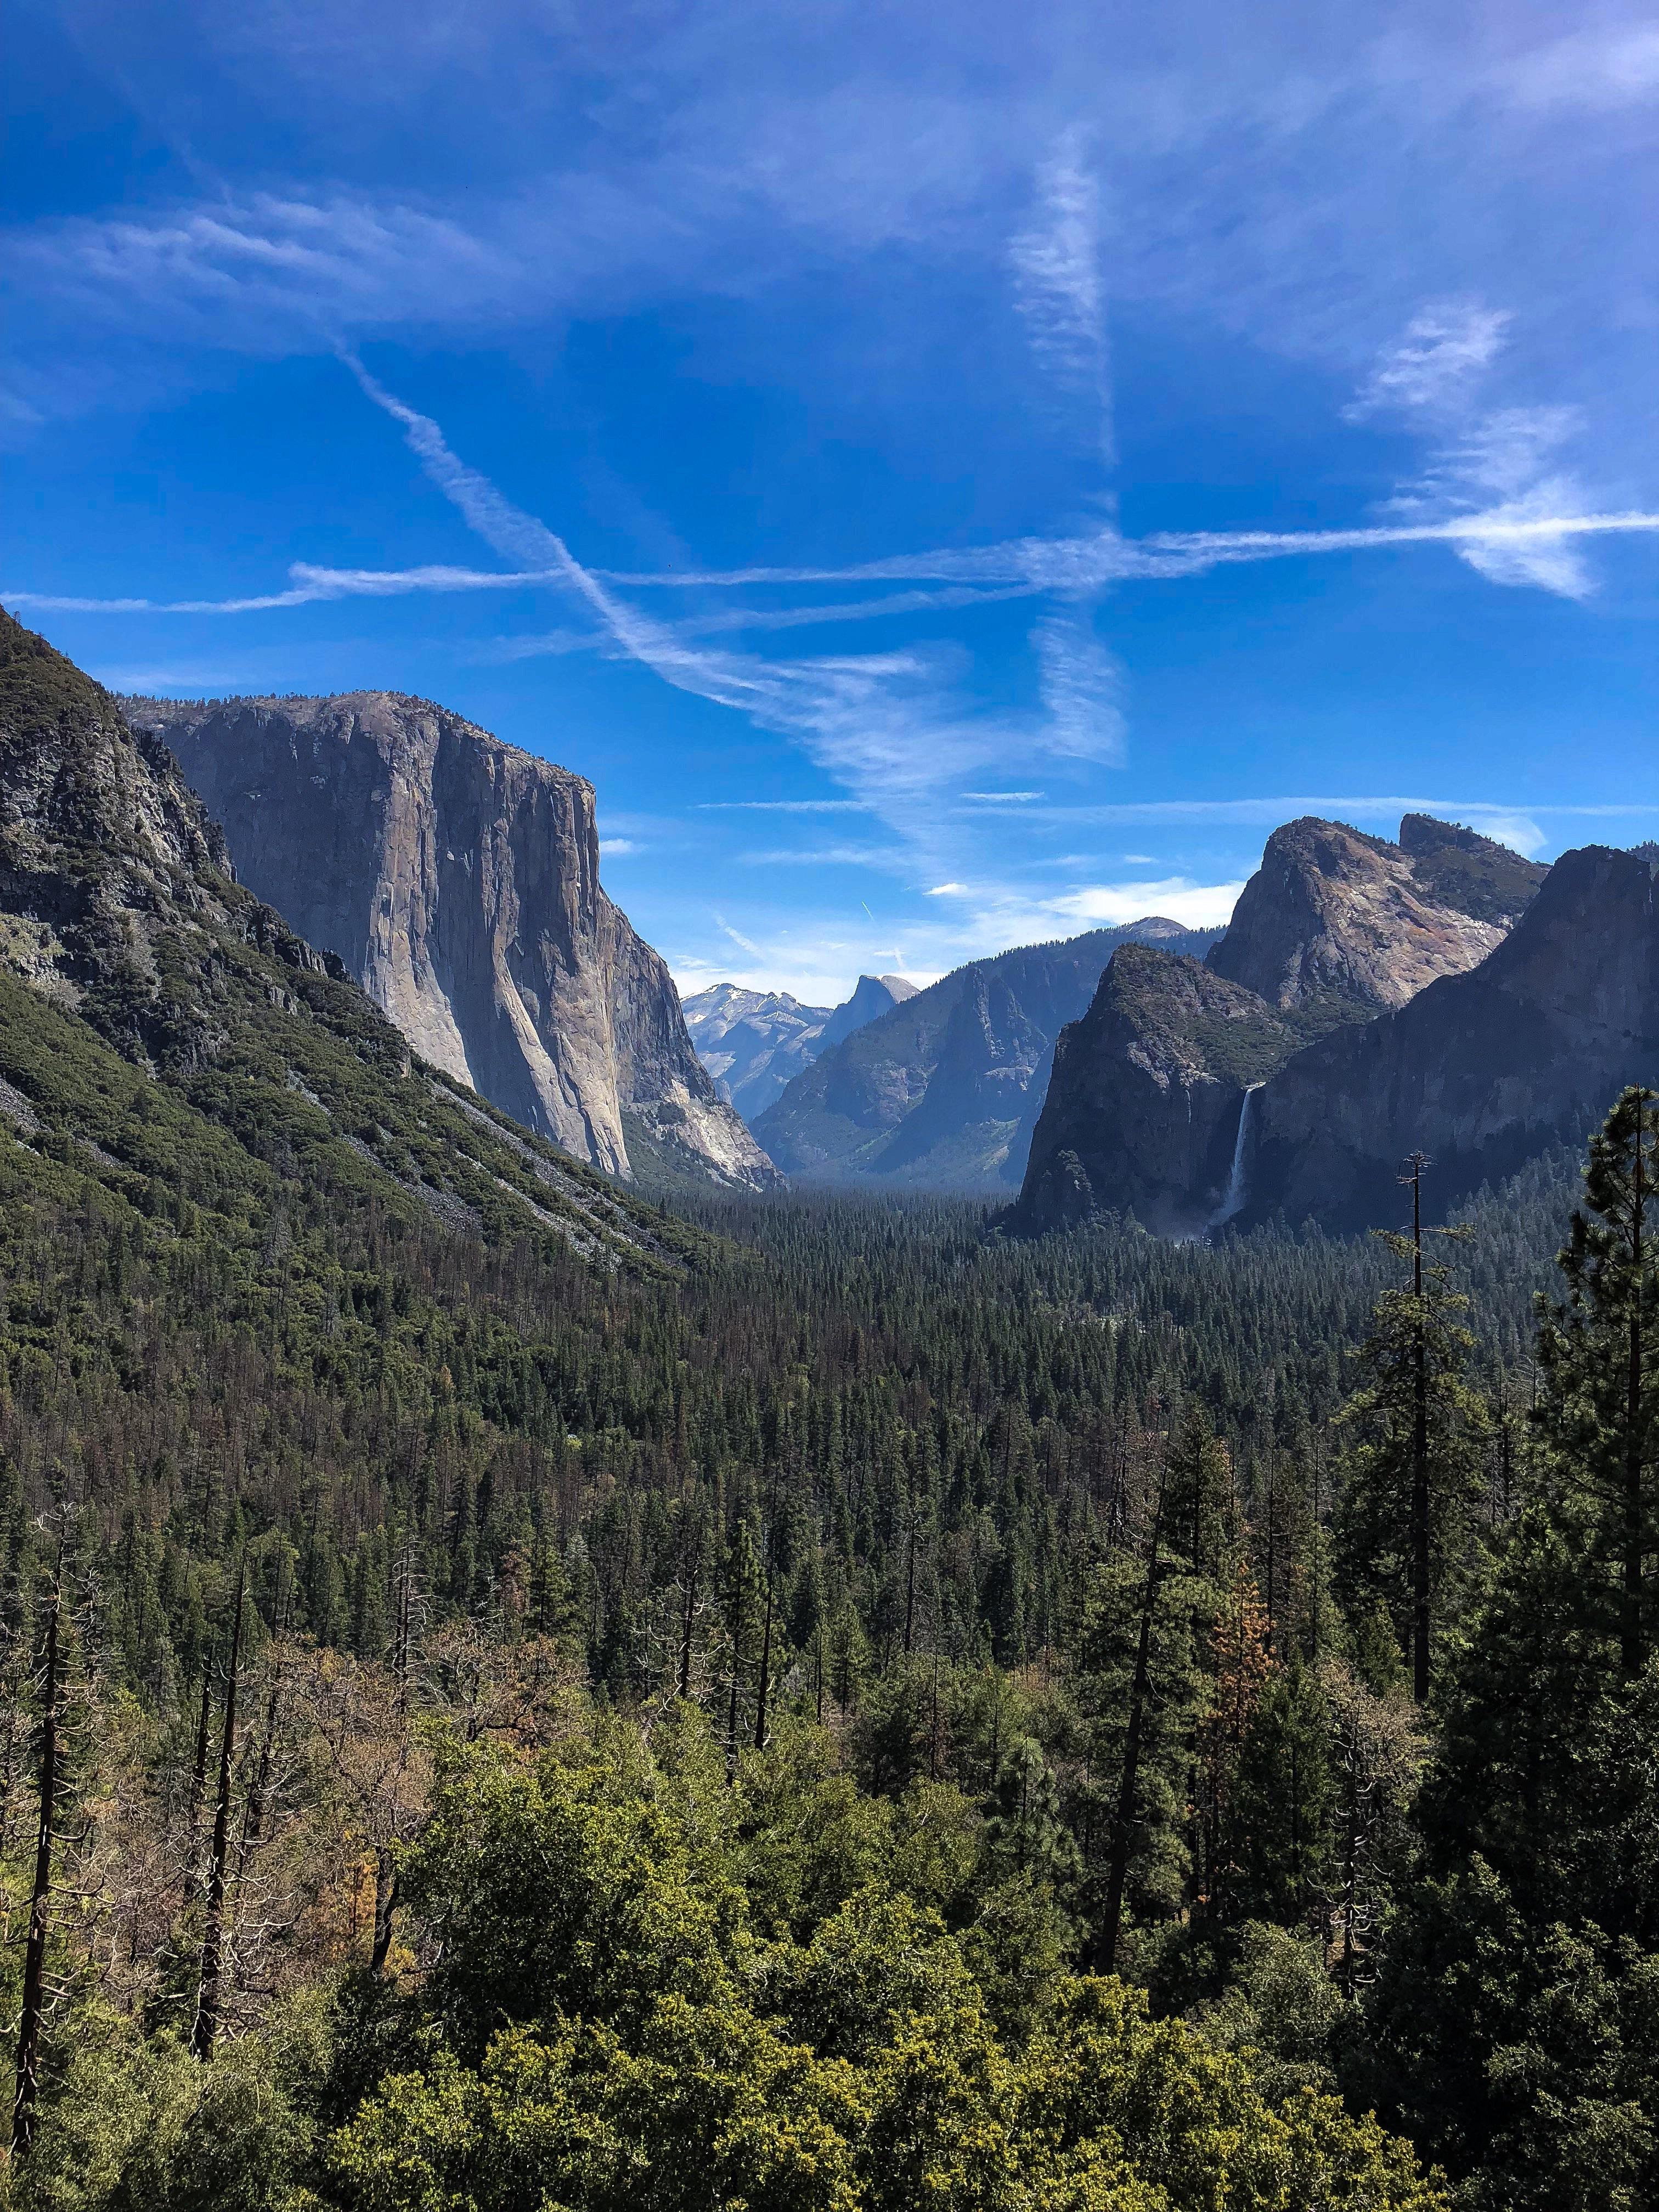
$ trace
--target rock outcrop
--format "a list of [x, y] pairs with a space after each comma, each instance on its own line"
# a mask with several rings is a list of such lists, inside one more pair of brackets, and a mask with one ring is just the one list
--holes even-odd
[[1164, 1234], [1190, 1234], [1224, 1216], [1236, 1194], [1229, 1191], [1243, 1097], [1297, 1048], [1297, 1031], [1255, 993], [1215, 974], [1206, 963], [1136, 945], [1115, 951], [1087, 1012], [1061, 1032], [1018, 1206], [1018, 1224], [1031, 1233], [1069, 1225], [1103, 1208], [1133, 1212], [1144, 1225]]
[[1245, 1222], [1282, 1211], [1295, 1221], [1311, 1214], [1332, 1227], [1364, 1226], [1396, 1217], [1400, 1161], [1419, 1148], [1434, 1162], [1427, 1187], [1437, 1210], [1516, 1169], [1557, 1139], [1577, 1142], [1627, 1083], [1659, 1084], [1659, 900], [1654, 867], [1639, 854], [1593, 847], [1565, 854], [1509, 938], [1472, 972], [1434, 982], [1405, 1006], [1362, 1027], [1340, 1030], [1295, 1055], [1259, 1093], [1247, 1139]]
[[370, 691], [331, 698], [239, 699], [212, 702], [126, 702], [131, 720], [167, 740], [224, 836], [240, 877], [310, 942], [333, 951], [423, 1057], [574, 1156], [625, 1178], [647, 1159], [653, 1176], [682, 1172], [738, 1187], [765, 1187], [776, 1173], [696, 1057], [667, 968], [600, 888], [593, 788], [583, 778], [508, 745], [431, 702]]
[[818, 1181], [896, 1183], [915, 1187], [1005, 1191], [1018, 1182], [1047, 1085], [1055, 1036], [1087, 1006], [1105, 964], [1120, 945], [1140, 940], [1201, 953], [1212, 940], [1164, 919], [1152, 920], [1005, 953], [957, 969], [821, 1054], [757, 1121], [757, 1135], [789, 1174]]
[[422, 1060], [331, 952], [315, 948], [234, 877], [224, 839], [155, 730], [133, 730], [113, 698], [53, 648], [0, 610], [0, 1115], [19, 1139], [104, 1181], [119, 1206], [173, 1184], [178, 1145], [188, 1142], [234, 1242], [247, 1235], [250, 1205], [274, 1221], [289, 1204], [345, 1212], [373, 1206], [381, 1220], [504, 1243], [554, 1237], [605, 1265], [673, 1266], [684, 1233], [605, 1178], [502, 1118]]
[[700, 1060], [745, 1121], [752, 1122], [820, 1053], [915, 994], [918, 988], [904, 977], [861, 975], [850, 998], [834, 1009], [808, 1006], [785, 993], [759, 993], [728, 983], [714, 986], [684, 1002], [685, 1023]]
[[1404, 1005], [1431, 981], [1473, 968], [1498, 945], [1541, 884], [1547, 870], [1474, 833], [1421, 815], [1407, 815], [1397, 845], [1336, 823], [1304, 817], [1274, 831], [1209, 963], [1214, 971], [1291, 1015], [1304, 1032]]
[[1061, 1042], [1012, 1224], [1032, 1232], [1067, 1224], [1098, 1210], [1128, 1211], [1159, 1231], [1188, 1235], [1243, 1215], [1259, 1183], [1251, 1169], [1271, 1079], [1314, 1041], [1361, 1031], [1443, 979], [1467, 974], [1491, 955], [1536, 896], [1550, 872], [1476, 833], [1418, 814], [1406, 816], [1398, 844], [1308, 817], [1276, 830], [1200, 979], [1189, 963], [1135, 948], [1115, 956], [1087, 1015]]

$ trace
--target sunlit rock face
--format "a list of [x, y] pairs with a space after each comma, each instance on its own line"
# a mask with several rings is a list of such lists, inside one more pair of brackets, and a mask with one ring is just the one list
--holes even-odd
[[1508, 1175], [1557, 1139], [1576, 1142], [1627, 1083], [1659, 1084], [1659, 909], [1653, 866], [1639, 854], [1591, 847], [1562, 855], [1540, 892], [1504, 942], [1473, 971], [1433, 982], [1405, 1006], [1364, 1025], [1335, 1031], [1293, 1057], [1262, 1091], [1251, 1121], [1249, 1218], [1282, 1210], [1294, 1221], [1310, 1213], [1335, 1227], [1392, 1220], [1398, 1212], [1397, 1171], [1404, 1155], [1420, 1149], [1431, 1157], [1430, 1187], [1437, 1212], [1485, 1182]]
[[902, 975], [861, 975], [848, 1000], [833, 1008], [807, 1005], [787, 993], [756, 991], [727, 982], [714, 985], [684, 1002], [686, 1024], [700, 1059], [746, 1121], [753, 1122], [817, 1057], [855, 1031], [915, 994], [918, 988]]
[[744, 1188], [775, 1182], [770, 1164], [696, 1057], [667, 968], [601, 889], [593, 788], [583, 777], [510, 746], [431, 702], [374, 691], [319, 699], [241, 699], [202, 703], [129, 701], [134, 724], [160, 732], [224, 832], [238, 875], [312, 942], [333, 951], [423, 1056], [578, 1158], [625, 1177], [648, 1155], [653, 1166]]
[[1404, 1005], [1438, 976], [1467, 971], [1496, 948], [1541, 885], [1547, 870], [1473, 832], [1419, 815], [1407, 815], [1398, 843], [1368, 836], [1341, 823], [1305, 817], [1274, 831], [1208, 965], [1279, 1009], [1342, 1019]]
[[[1490, 965], [1528, 915], [1551, 872], [1477, 833], [1421, 815], [1406, 816], [1398, 843], [1309, 817], [1275, 830], [1224, 935], [1202, 963], [1133, 946], [1116, 953], [1085, 1018], [1061, 1034], [1013, 1225], [1040, 1232], [1104, 1212], [1133, 1212], [1148, 1226], [1181, 1235], [1261, 1218], [1280, 1206], [1334, 1222], [1366, 1214], [1358, 1169], [1334, 1158], [1332, 1133], [1348, 1113], [1370, 1113], [1377, 1101], [1337, 1097], [1343, 1082], [1370, 1084], [1358, 1071], [1387, 1020]], [[1293, 1137], [1283, 1101], [1306, 1085], [1305, 1129]]]

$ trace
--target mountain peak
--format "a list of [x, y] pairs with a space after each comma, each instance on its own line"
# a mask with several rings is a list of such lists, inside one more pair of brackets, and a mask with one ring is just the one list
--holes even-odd
[[902, 976], [886, 977], [861, 974], [849, 998], [831, 1012], [825, 1023], [819, 1046], [821, 1050], [837, 1043], [903, 1001], [916, 995], [917, 987]]
[[1224, 937], [1208, 956], [1211, 968], [1284, 1011], [1298, 1010], [1309, 1028], [1322, 1028], [1405, 1004], [1430, 981], [1470, 969], [1496, 947], [1548, 872], [1479, 834], [1419, 813], [1406, 817], [1399, 844], [1318, 817], [1300, 817], [1272, 832], [1260, 866], [1246, 884]]

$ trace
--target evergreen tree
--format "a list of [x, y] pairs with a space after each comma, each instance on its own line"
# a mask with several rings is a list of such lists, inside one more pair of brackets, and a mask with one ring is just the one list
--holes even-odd
[[1484, 1403], [1465, 1378], [1474, 1340], [1461, 1319], [1469, 1301], [1451, 1291], [1447, 1265], [1425, 1265], [1419, 1159], [1413, 1164], [1413, 1228], [1410, 1235], [1385, 1234], [1382, 1242], [1409, 1271], [1407, 1287], [1389, 1289], [1377, 1303], [1359, 1357], [1365, 1380], [1339, 1415], [1346, 1437], [1338, 1533], [1339, 1565], [1351, 1603], [1364, 1605], [1374, 1593], [1386, 1600], [1410, 1662], [1413, 1694], [1420, 1704], [1427, 1698], [1432, 1674], [1435, 1625], [1454, 1611], [1469, 1576], [1473, 1505], [1481, 1484], [1488, 1417]]
[[1646, 1563], [1656, 1545], [1655, 1481], [1659, 1471], [1659, 1094], [1633, 1086], [1624, 1092], [1591, 1144], [1584, 1185], [1585, 1206], [1573, 1213], [1570, 1243], [1559, 1256], [1567, 1291], [1560, 1302], [1540, 1301], [1540, 1359], [1545, 1387], [1538, 1417], [1555, 1480], [1567, 1497], [1581, 1501], [1592, 1516], [1596, 1548], [1613, 1571], [1622, 1666], [1628, 1677], [1638, 1674], [1653, 1644]]

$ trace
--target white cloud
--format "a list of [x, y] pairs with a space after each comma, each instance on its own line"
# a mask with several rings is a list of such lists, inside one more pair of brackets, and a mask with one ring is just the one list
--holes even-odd
[[[1473, 421], [1434, 454], [1424, 472], [1388, 502], [1392, 510], [1405, 514], [1457, 513], [1472, 519], [1474, 527], [1455, 548], [1461, 558], [1494, 584], [1540, 587], [1560, 596], [1582, 599], [1595, 586], [1572, 532], [1550, 531], [1549, 523], [1587, 505], [1583, 491], [1570, 475], [1546, 470], [1550, 459], [1583, 428], [1577, 408], [1555, 405], [1503, 408]], [[1513, 526], [1536, 522], [1545, 526], [1534, 532], [1517, 532]]]
[[1103, 455], [1109, 459], [1113, 444], [1105, 295], [1100, 264], [1098, 179], [1085, 158], [1085, 134], [1074, 126], [1062, 133], [1051, 154], [1037, 169], [1038, 207], [1033, 222], [1012, 240], [1010, 254], [1015, 273], [1016, 303], [1028, 327], [1034, 354], [1057, 386], [1090, 403], [1092, 434]]
[[1460, 405], [1501, 350], [1511, 314], [1468, 301], [1449, 301], [1425, 307], [1410, 321], [1402, 337], [1384, 350], [1345, 413], [1349, 420], [1359, 420], [1384, 410], [1405, 412], [1433, 411]]
[[697, 803], [696, 811], [755, 811], [796, 813], [842, 812], [846, 811], [862, 812], [869, 811], [861, 801], [845, 799], [812, 799], [788, 800], [724, 800]]
[[872, 868], [889, 872], [903, 872], [908, 860], [902, 848], [842, 844], [818, 848], [793, 848], [747, 851], [738, 856], [745, 866], [853, 866]]
[[1087, 613], [1066, 610], [1044, 617], [1032, 634], [1039, 661], [1041, 697], [1048, 719], [1054, 750], [1073, 758], [1115, 764], [1124, 758], [1126, 731], [1121, 706], [1122, 665], [1094, 635]]
[[764, 958], [762, 949], [755, 941], [733, 927], [718, 913], [712, 917], [717, 927], [732, 942], [757, 958]]
[[625, 837], [601, 838], [599, 849], [602, 856], [619, 857], [637, 854], [647, 848], [634, 840]]
[[[1571, 495], [1571, 479], [1556, 477], [1536, 487], [1523, 506], [1513, 501], [1440, 519], [1326, 530], [1157, 532], [1133, 540], [1108, 530], [1068, 538], [1013, 540], [969, 550], [948, 549], [839, 569], [773, 568], [640, 574], [579, 568], [561, 542], [546, 533], [562, 557], [559, 565], [492, 571], [435, 564], [395, 570], [340, 570], [295, 562], [288, 591], [218, 599], [98, 599], [0, 586], [0, 600], [16, 607], [84, 613], [231, 614], [274, 611], [336, 599], [569, 586], [591, 600], [603, 586], [738, 587], [751, 584], [847, 583], [888, 576], [972, 576], [986, 583], [1018, 584], [1012, 597], [1053, 592], [1073, 597], [1123, 580], [1178, 580], [1221, 566], [1415, 545], [1516, 549], [1556, 541], [1659, 533], [1659, 512], [1642, 508], [1589, 512]], [[652, 620], [606, 594], [605, 629], [580, 638], [658, 664], [641, 647], [650, 640], [663, 663], [722, 684], [709, 697], [745, 686], [753, 696], [726, 701], [755, 708], [766, 687], [765, 665], [693, 651], [684, 627]], [[769, 665], [779, 691], [814, 669], [823, 672], [834, 690], [833, 671], [921, 673], [921, 658], [900, 653], [854, 660]], [[1431, 480], [1437, 465], [1398, 496], [1408, 502]], [[1516, 410], [1521, 416], [1566, 417], [1571, 410]], [[546, 650], [564, 650], [570, 634], [560, 631]]]
[[1529, 858], [1536, 857], [1550, 842], [1544, 831], [1529, 815], [1520, 811], [1492, 811], [1484, 813], [1477, 824], [1480, 833]]
[[969, 887], [961, 882], [946, 882], [929, 888], [924, 895], [932, 897], [951, 896], [967, 896]]
[[1164, 917], [1194, 929], [1220, 927], [1228, 921], [1243, 886], [1243, 880], [1206, 885], [1184, 876], [1157, 881], [1087, 885], [1048, 902], [1046, 910], [1058, 917], [1084, 926], [1115, 926], [1156, 915]]

